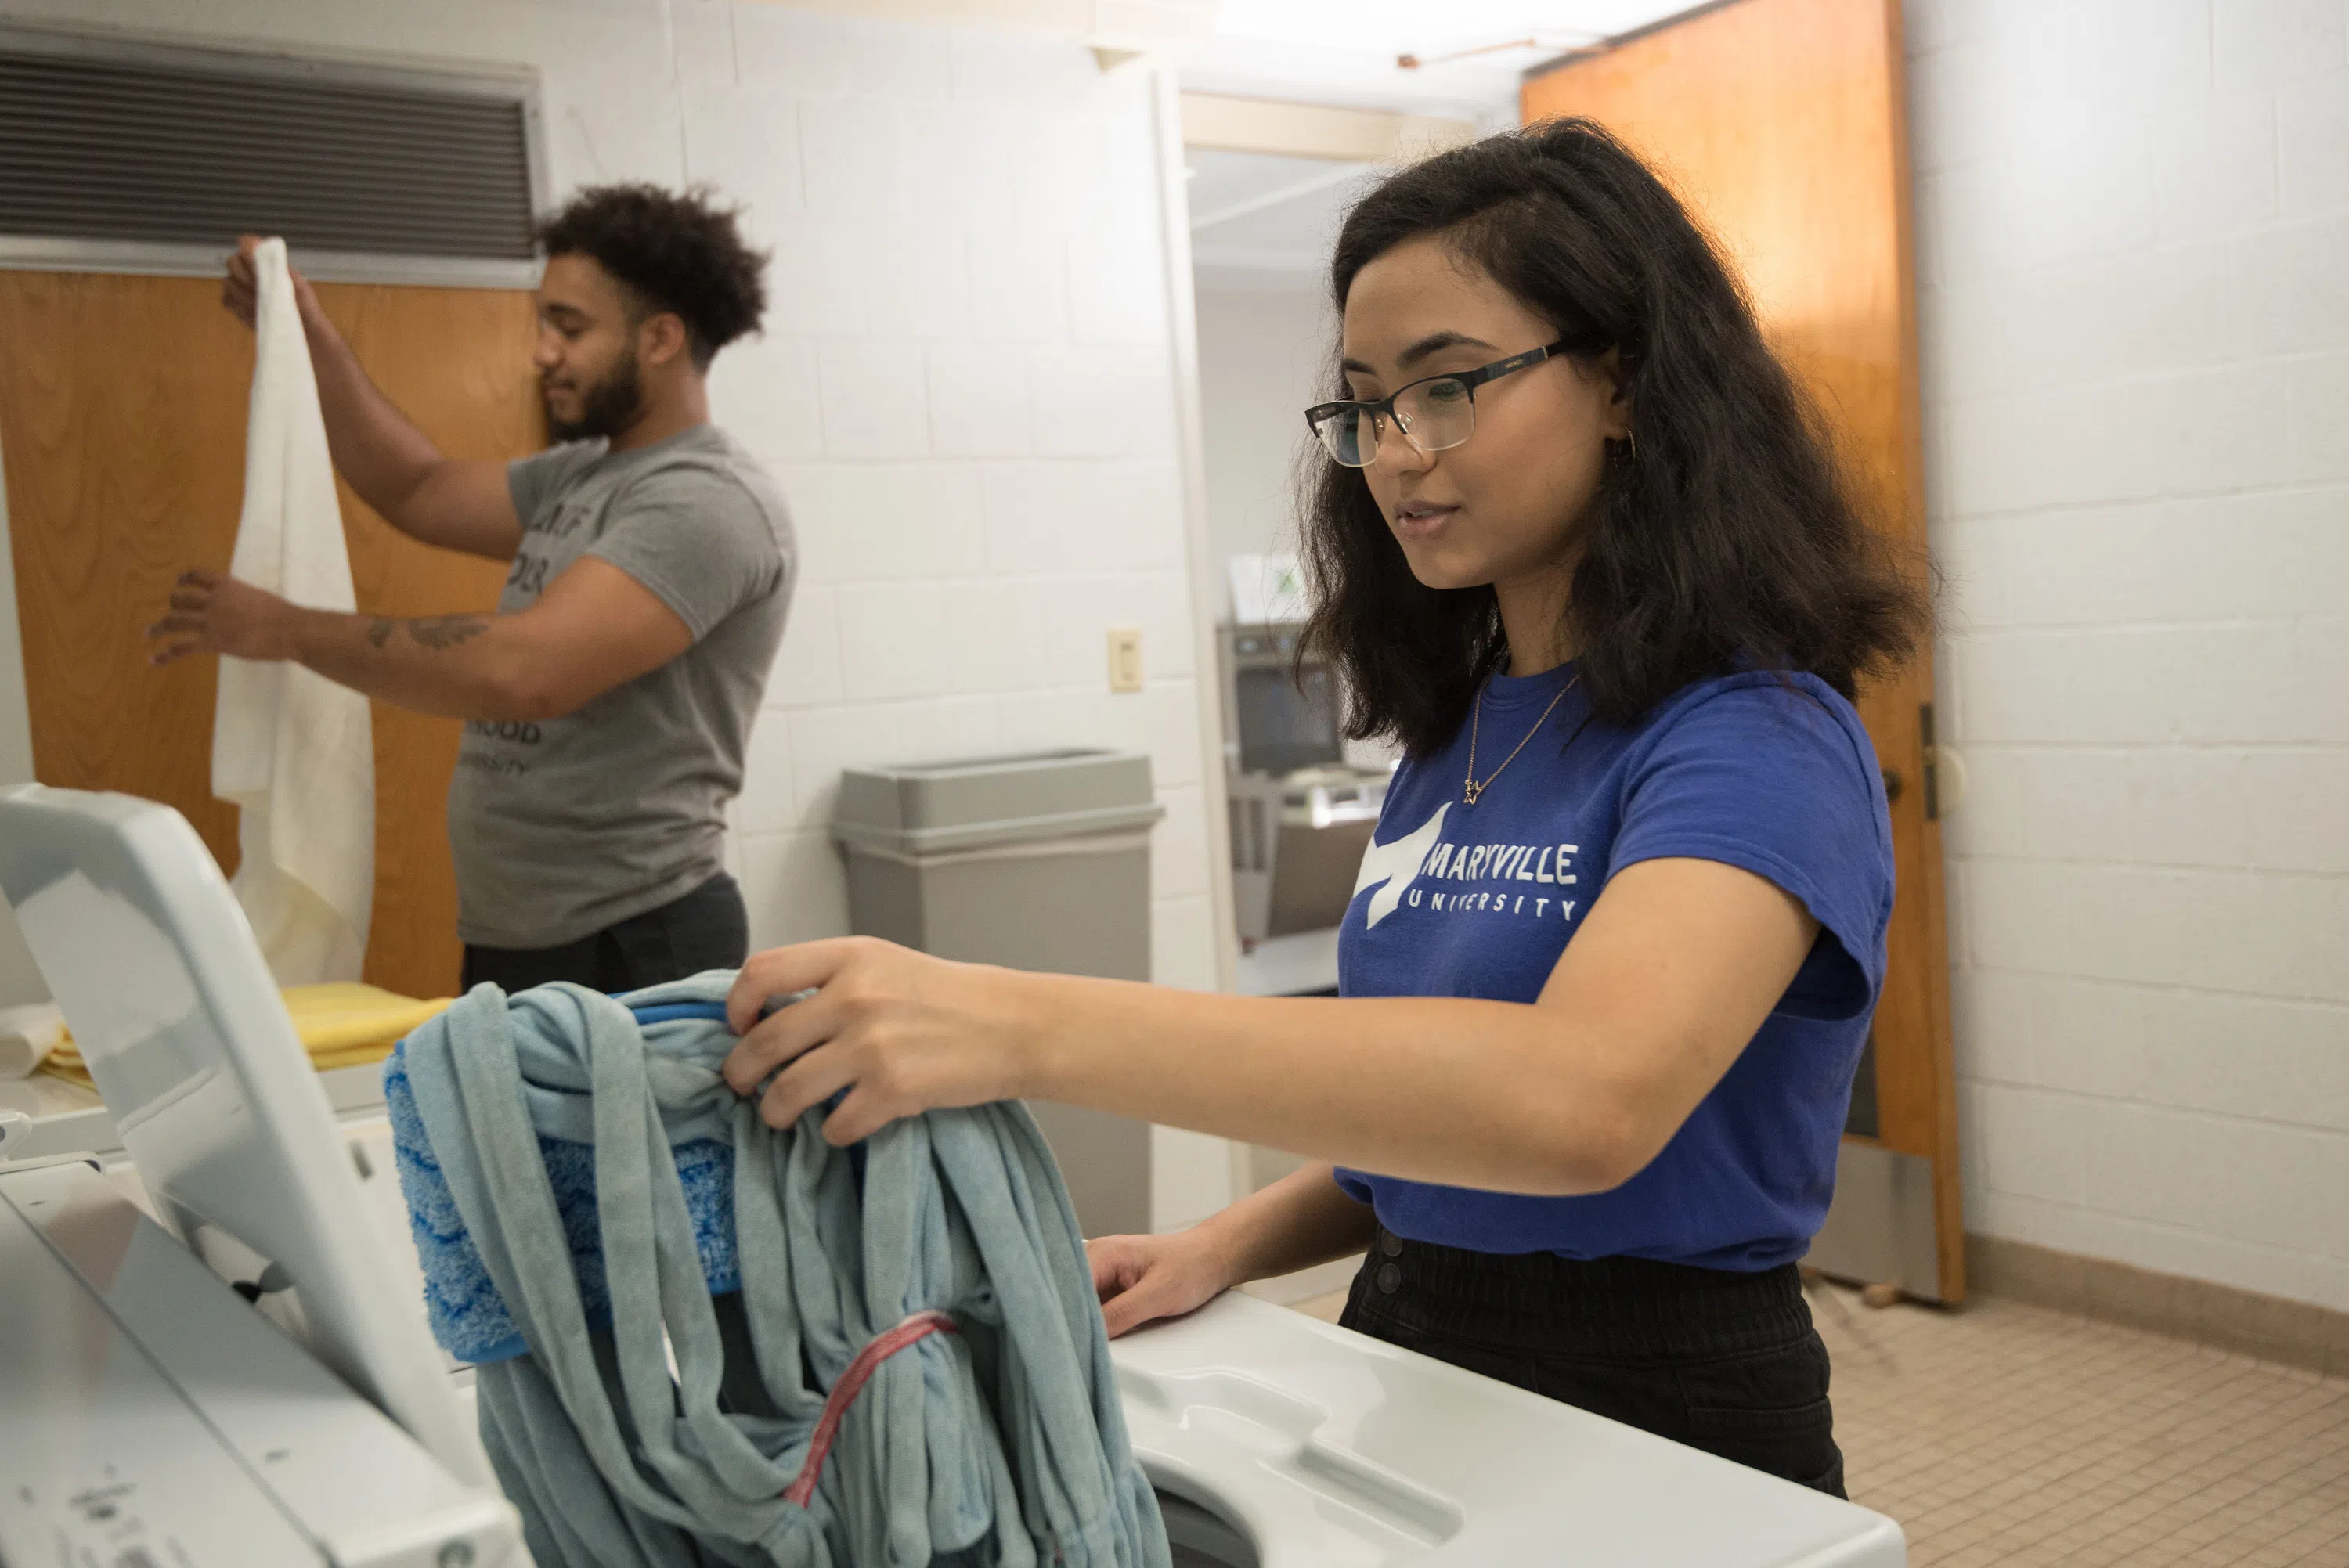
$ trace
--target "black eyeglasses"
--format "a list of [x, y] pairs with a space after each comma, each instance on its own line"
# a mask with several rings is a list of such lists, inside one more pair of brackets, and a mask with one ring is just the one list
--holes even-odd
[[1429, 453], [1459, 446], [1470, 438], [1475, 427], [1475, 388], [1575, 348], [1588, 349], [1594, 341], [1585, 338], [1563, 338], [1547, 346], [1497, 360], [1472, 371], [1434, 375], [1408, 384], [1385, 398], [1373, 401], [1336, 401], [1315, 406], [1305, 412], [1309, 427], [1333, 459], [1349, 468], [1366, 468], [1375, 459], [1385, 422], [1391, 418], [1414, 449]]

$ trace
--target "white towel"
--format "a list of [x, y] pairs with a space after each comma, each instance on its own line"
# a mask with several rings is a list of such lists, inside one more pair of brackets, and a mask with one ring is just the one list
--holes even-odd
[[[232, 885], [281, 986], [358, 979], [366, 947], [374, 878], [374, 777], [368, 700], [297, 665], [221, 660], [212, 760], [213, 794], [241, 808], [241, 867]], [[306, 607], [348, 613], [356, 607], [342, 522], [319, 403], [282, 239], [259, 246], [255, 372], [252, 387], [243, 502], [232, 575]]]

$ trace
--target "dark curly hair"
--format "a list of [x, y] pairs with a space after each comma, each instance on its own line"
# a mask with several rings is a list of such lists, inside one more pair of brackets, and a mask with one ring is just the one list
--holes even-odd
[[738, 230], [739, 209], [715, 206], [713, 192], [704, 186], [677, 193], [645, 182], [582, 187], [560, 211], [540, 222], [535, 235], [546, 255], [580, 254], [589, 257], [636, 295], [650, 313], [668, 312], [678, 315], [688, 329], [693, 362], [705, 371], [719, 348], [759, 329], [766, 301], [763, 275], [768, 253], [749, 248]]
[[[1351, 208], [1337, 242], [1330, 283], [1341, 315], [1352, 281], [1373, 260], [1410, 237], [1438, 233], [1597, 363], [1615, 349], [1637, 443], [1611, 443], [1599, 490], [1578, 525], [1578, 553], [1566, 609], [1582, 686], [1600, 722], [1628, 725], [1685, 684], [1739, 666], [1813, 673], [1848, 697], [1861, 676], [1895, 666], [1909, 649], [1923, 618], [1923, 594], [1890, 546], [1864, 523], [1845, 488], [1823, 422], [1764, 343], [1748, 302], [1706, 236], [1639, 159], [1598, 124], [1572, 118], [1493, 136], [1394, 173]], [[1346, 731], [1357, 739], [1390, 735], [1418, 754], [1449, 741], [1507, 648], [1492, 587], [1437, 590], [1417, 582], [1360, 472], [1324, 458], [1304, 476], [1304, 549], [1316, 603], [1305, 644], [1340, 668], [1349, 693]]]

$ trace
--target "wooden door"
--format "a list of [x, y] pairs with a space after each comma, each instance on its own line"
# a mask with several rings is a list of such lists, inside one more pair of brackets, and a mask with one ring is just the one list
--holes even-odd
[[[222, 310], [216, 279], [0, 272], [0, 464], [5, 467], [36, 776], [51, 786], [125, 791], [169, 803], [188, 817], [227, 872], [237, 866], [237, 811], [210, 795], [210, 756], [217, 661], [201, 658], [154, 670], [143, 629], [161, 614], [173, 577], [191, 566], [227, 569], [240, 510], [253, 337]], [[318, 284], [320, 300], [382, 389], [451, 456], [517, 457], [543, 443], [532, 365], [533, 304], [519, 291]], [[378, 703], [372, 710], [376, 768], [376, 885], [365, 978], [409, 995], [450, 995], [458, 982], [454, 882], [442, 813], [460, 726]], [[494, 608], [504, 567], [427, 547], [398, 534], [346, 489], [340, 493], [356, 593], [361, 610], [400, 615]]]
[[[1734, 0], [1596, 52], [1569, 57], [1526, 82], [1521, 107], [1527, 122], [1576, 114], [1600, 121], [1651, 160], [1741, 270], [1773, 345], [1827, 412], [1861, 500], [1876, 521], [1921, 558], [1925, 541], [1899, 0]], [[1899, 880], [1887, 978], [1871, 1048], [1876, 1131], [1852, 1140], [1930, 1161], [1939, 1288], [1921, 1291], [1954, 1302], [1963, 1292], [1962, 1228], [1949, 1015], [1942, 851], [1928, 776], [1932, 673], [1929, 648], [1902, 673], [1863, 692], [1858, 705], [1888, 774]]]

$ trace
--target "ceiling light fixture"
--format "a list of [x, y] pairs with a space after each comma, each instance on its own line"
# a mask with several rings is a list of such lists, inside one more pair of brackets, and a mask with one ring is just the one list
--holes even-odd
[[1405, 70], [1416, 70], [1486, 54], [1520, 49], [1572, 49], [1604, 41], [1605, 34], [1579, 34], [1569, 38], [1549, 36], [1535, 36], [1485, 44], [1432, 57], [1406, 53], [1397, 56], [1397, 67]]

